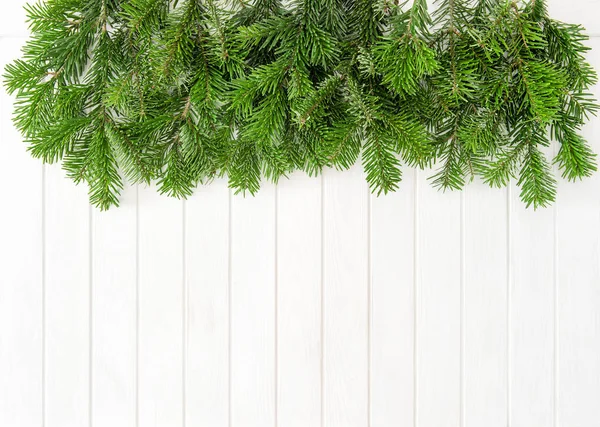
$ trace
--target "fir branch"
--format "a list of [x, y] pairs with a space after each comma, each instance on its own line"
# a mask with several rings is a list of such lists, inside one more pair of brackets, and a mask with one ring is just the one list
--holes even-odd
[[516, 178], [525, 205], [548, 206], [556, 196], [556, 181], [540, 147], [550, 146], [550, 135], [561, 147], [553, 160], [565, 180], [585, 179], [597, 170], [596, 158], [580, 129], [600, 109], [590, 91], [599, 78], [587, 59], [587, 36], [581, 26], [556, 21], [549, 15], [546, 0], [533, 0], [523, 3], [498, 0], [440, 0], [432, 19], [426, 1], [308, 0], [225, 0], [51, 0], [26, 6], [31, 35], [20, 58], [5, 67], [5, 89], [15, 96], [14, 123], [23, 135], [31, 154], [45, 162], [60, 162], [74, 181], [88, 183], [91, 202], [102, 210], [117, 204], [124, 177], [133, 183], [158, 181], [159, 192], [182, 199], [192, 194], [195, 185], [225, 175], [236, 192], [258, 192], [263, 178], [276, 182], [298, 168], [314, 176], [328, 166], [346, 170], [361, 159], [371, 190], [380, 195], [399, 188], [403, 166], [426, 169], [437, 163], [432, 185], [445, 189], [460, 189], [477, 174], [491, 186], [505, 186]]

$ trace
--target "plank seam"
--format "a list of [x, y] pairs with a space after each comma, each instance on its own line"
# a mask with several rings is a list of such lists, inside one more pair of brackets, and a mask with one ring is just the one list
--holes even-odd
[[320, 309], [320, 314], [321, 318], [320, 325], [320, 350], [321, 354], [320, 365], [320, 415], [321, 427], [325, 426], [325, 352], [325, 301], [324, 297], [325, 279], [325, 241], [324, 234], [325, 204], [324, 200], [325, 196], [324, 185], [325, 178], [323, 174], [320, 178], [321, 196], [320, 217], [321, 231], [320, 229], [321, 246], [321, 270]]
[[136, 184], [136, 191], [135, 230], [136, 235], [135, 250], [136, 254], [135, 261], [135, 327], [136, 334], [135, 351], [135, 426], [139, 427], [140, 412], [139, 373], [139, 359], [140, 337], [140, 223], [139, 190], [139, 184]]
[[88, 389], [88, 406], [89, 426], [93, 427], [93, 386], [94, 382], [93, 369], [94, 336], [93, 332], [94, 326], [94, 316], [93, 287], [94, 283], [93, 278], [94, 273], [93, 264], [94, 253], [93, 249], [94, 241], [93, 231], [94, 225], [94, 214], [92, 206], [88, 204], [88, 236], [89, 240], [88, 245], [88, 290], [89, 294], [88, 307], [89, 330], [88, 345], [88, 364], [89, 362], [88, 371], [89, 380]]
[[228, 330], [227, 332], [228, 336], [228, 355], [227, 378], [228, 420], [228, 427], [232, 427], [232, 394], [231, 390], [232, 382], [232, 359], [231, 355], [232, 351], [232, 289], [232, 226], [233, 208], [232, 191], [229, 187], [228, 192], [228, 262], [227, 267], [228, 271], [227, 275], [227, 285], [228, 289], [227, 296], [228, 314], [227, 312]]
[[506, 387], [506, 410], [507, 424], [511, 426], [512, 404], [511, 402], [512, 396], [511, 378], [512, 372], [511, 353], [512, 349], [511, 345], [512, 331], [512, 306], [511, 302], [512, 298], [512, 265], [511, 261], [512, 255], [512, 192], [510, 184], [507, 188], [507, 227], [506, 231], [507, 245], [506, 261], [507, 265], [506, 316], [506, 356], [507, 360]]
[[279, 207], [279, 186], [276, 184], [274, 194], [274, 426], [278, 427], [279, 384], [279, 362], [278, 358], [279, 348], [278, 331], [279, 333], [278, 322], [279, 317], [278, 296], [278, 288], [279, 272], [278, 265], [279, 255], [278, 251], [279, 235], [279, 219], [278, 215]]
[[46, 207], [47, 203], [46, 186], [46, 172], [47, 166], [42, 163], [42, 198], [41, 202], [42, 206], [41, 236], [42, 252], [42, 263], [41, 261], [42, 279], [41, 288], [42, 294], [42, 349], [41, 362], [42, 373], [41, 384], [42, 388], [41, 392], [42, 418], [42, 427], [46, 427], [46, 372], [47, 364], [46, 359], [47, 355], [46, 328], [46, 286], [47, 282], [46, 273], [46, 248], [47, 244], [46, 233]]
[[182, 341], [182, 423], [183, 427], [186, 427], [187, 411], [187, 358], [188, 344], [187, 340], [188, 324], [188, 292], [187, 269], [187, 207], [186, 200], [182, 200], [182, 257]]
[[465, 344], [466, 339], [465, 334], [465, 324], [466, 320], [465, 305], [465, 264], [466, 260], [465, 247], [466, 234], [465, 223], [465, 192], [463, 192], [468, 190], [463, 190], [460, 194], [460, 282], [460, 289], [459, 294], [460, 298], [459, 309], [459, 339], [460, 341], [459, 356], [459, 424], [461, 427], [465, 425]]
[[372, 361], [372, 309], [373, 299], [372, 294], [373, 290], [372, 277], [372, 199], [369, 186], [366, 187], [367, 197], [367, 419], [368, 427], [372, 427], [372, 371], [371, 367]]
[[419, 269], [419, 259], [420, 261], [419, 251], [420, 247], [419, 242], [419, 229], [420, 225], [419, 216], [419, 187], [418, 183], [419, 173], [415, 168], [414, 197], [414, 206], [413, 219], [414, 223], [413, 236], [413, 267], [414, 271], [413, 284], [413, 426], [418, 427], [418, 302], [419, 278], [420, 280]]
[[[559, 394], [559, 302], [559, 289], [558, 266], [559, 251], [558, 244], [558, 211], [557, 202], [552, 206], [553, 212], [553, 267], [554, 307], [553, 326], [554, 330], [553, 357], [553, 407], [553, 423], [554, 427], [559, 426], [558, 416]], [[556, 157], [557, 151], [556, 144], [554, 147], [554, 154]], [[556, 172], [556, 165], [554, 169]]]

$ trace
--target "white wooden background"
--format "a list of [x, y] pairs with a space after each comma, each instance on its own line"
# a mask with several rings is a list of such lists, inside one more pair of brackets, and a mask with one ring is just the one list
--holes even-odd
[[[429, 187], [425, 173], [406, 170], [401, 192], [385, 197], [370, 197], [360, 168], [345, 173], [327, 172], [323, 178], [310, 179], [298, 174], [276, 187], [266, 184], [256, 198], [233, 197], [223, 181], [201, 189], [187, 202], [167, 199], [146, 188], [126, 188], [121, 208], [102, 213], [88, 207], [85, 187], [75, 187], [57, 167], [44, 167], [30, 158], [11, 124], [11, 100], [2, 93], [0, 107], [1, 204], [0, 209], [0, 427], [152, 427], [314, 427], [559, 427], [600, 427], [600, 175], [579, 184], [559, 183], [559, 202], [549, 210], [525, 211], [516, 188], [492, 190], [475, 183], [463, 193], [441, 194]], [[16, 57], [26, 34], [19, 0], [3, 3], [0, 18], [0, 63]], [[552, 0], [551, 13], [566, 20], [585, 24], [591, 34], [600, 37], [599, 0]], [[600, 118], [586, 127], [586, 133], [599, 153]], [[600, 38], [592, 38], [591, 62], [600, 70]]]

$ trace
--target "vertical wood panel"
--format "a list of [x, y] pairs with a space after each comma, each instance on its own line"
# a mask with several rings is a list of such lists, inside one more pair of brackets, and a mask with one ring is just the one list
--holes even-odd
[[509, 306], [510, 313], [510, 351], [509, 356], [510, 422], [513, 427], [542, 427], [554, 424], [554, 387], [555, 375], [554, 354], [555, 276], [554, 272], [555, 242], [554, 224], [555, 214], [555, 207], [537, 210], [527, 209], [519, 198], [519, 188], [511, 187], [510, 246], [511, 280]]
[[104, 212], [93, 210], [92, 251], [92, 386], [92, 424], [96, 427], [128, 427], [136, 424], [136, 347], [137, 333], [136, 329], [137, 307], [137, 187], [127, 186], [122, 193], [120, 207]]
[[461, 194], [454, 192], [441, 192], [431, 187], [430, 183], [424, 179], [424, 173], [419, 173], [417, 210], [418, 208], [418, 271], [416, 297], [417, 356], [416, 387], [417, 425], [425, 427], [455, 427], [461, 423], [461, 244]]
[[[140, 189], [139, 235], [134, 190], [126, 190], [121, 208], [102, 213], [89, 209], [86, 186], [75, 186], [56, 165], [47, 168], [44, 180], [41, 166], [27, 154], [10, 122], [9, 98], [0, 94], [0, 151], [5, 161], [0, 173], [6, 205], [0, 211], [0, 426], [84, 426], [139, 426], [276, 426], [319, 426], [334, 427], [410, 425], [425, 427], [486, 426], [541, 427], [600, 426], [600, 215], [599, 176], [574, 184], [560, 182], [558, 205], [551, 209], [525, 210], [514, 186], [508, 195], [477, 185], [466, 188], [461, 218], [461, 195], [432, 190], [420, 172], [414, 194], [412, 172], [407, 169], [400, 193], [369, 199], [361, 168], [341, 173], [328, 171], [321, 182], [300, 174], [276, 188], [266, 184], [257, 198], [233, 196], [233, 217], [229, 216], [229, 193], [223, 181], [201, 189], [187, 204], [157, 195], [154, 189]], [[590, 21], [594, 14], [580, 15], [586, 0], [569, 3], [550, 5], [571, 20]], [[15, 55], [20, 38], [1, 39], [2, 60]], [[12, 2], [2, 32], [19, 33]], [[598, 118], [585, 131], [597, 151]]]
[[465, 190], [464, 225], [464, 264], [465, 268], [464, 289], [464, 331], [463, 335], [464, 369], [463, 373], [464, 389], [464, 425], [468, 427], [486, 426], [491, 427], [505, 427], [508, 421], [507, 382], [507, 327], [508, 245], [507, 190], [491, 189], [483, 183], [478, 182], [468, 186]]
[[414, 281], [415, 213], [414, 204], [415, 172], [406, 167], [400, 189], [397, 193], [379, 197], [372, 196], [371, 269], [372, 284], [371, 343], [371, 425], [376, 426], [412, 426], [414, 422]]
[[170, 199], [158, 194], [155, 188], [139, 188], [139, 288], [138, 292], [139, 304], [139, 351], [138, 355], [139, 377], [139, 426], [144, 427], [176, 427], [183, 425], [183, 376], [184, 372], [183, 359], [184, 284], [183, 279], [183, 202], [175, 199]]
[[[600, 245], [600, 200], [598, 192], [600, 181], [597, 176], [585, 183], [561, 183], [557, 216], [558, 224], [558, 251], [559, 257], [557, 265], [558, 275], [558, 344], [557, 348], [558, 378], [558, 419], [561, 426], [582, 425], [591, 426], [600, 426]], [[595, 143], [597, 152], [599, 145]]]
[[194, 196], [186, 202], [186, 258], [188, 306], [186, 361], [186, 425], [197, 426], [226, 427], [229, 422], [229, 244], [229, 191], [226, 180], [218, 180], [206, 187], [199, 188]]
[[369, 234], [369, 195], [362, 168], [358, 165], [346, 172], [326, 171], [324, 178], [324, 325], [324, 425], [328, 427], [363, 427], [368, 425], [369, 411]]
[[[558, 190], [559, 194], [557, 209], [558, 257], [557, 261], [558, 283], [558, 355], [558, 425], [563, 426], [600, 426], [600, 210], [600, 176], [597, 172], [591, 179], [575, 183], [560, 182]], [[600, 129], [600, 120], [594, 119], [585, 129], [584, 133], [596, 153], [600, 153], [600, 143], [597, 136]], [[598, 69], [600, 65], [600, 40], [596, 39], [589, 44], [594, 48], [590, 55], [590, 62]], [[595, 92], [597, 99], [600, 95], [600, 88], [596, 87]]]
[[56, 164], [46, 168], [46, 185], [45, 260], [46, 272], [45, 295], [45, 330], [46, 334], [45, 381], [45, 411], [47, 427], [79, 427], [89, 424], [90, 418], [90, 258], [90, 217], [91, 209], [88, 203], [87, 188], [83, 185], [76, 186]]
[[320, 426], [321, 417], [321, 306], [322, 276], [321, 229], [322, 209], [321, 178], [311, 178], [302, 173], [295, 173], [291, 179], [282, 181], [278, 188], [278, 256], [277, 260], [278, 284], [277, 328], [278, 356], [278, 427], [288, 427]]
[[[43, 245], [42, 166], [39, 160], [31, 158], [12, 123], [12, 99], [2, 90], [0, 94], [0, 158], [6, 159], [0, 169], [0, 180], [3, 184], [2, 197], [6, 203], [0, 211], [0, 280], [0, 425], [29, 427], [42, 425], [42, 355], [43, 339], [42, 335], [43, 261], [42, 257]], [[23, 43], [23, 39], [14, 38], [0, 40], [0, 66], [2, 70], [8, 61], [18, 56], [18, 48]]]
[[250, 427], [267, 427], [276, 425], [275, 403], [276, 399], [276, 327], [275, 323], [276, 313], [276, 268], [275, 264], [276, 250], [276, 199], [275, 186], [263, 182], [260, 192], [254, 197], [234, 196], [232, 201], [231, 300], [231, 426]]

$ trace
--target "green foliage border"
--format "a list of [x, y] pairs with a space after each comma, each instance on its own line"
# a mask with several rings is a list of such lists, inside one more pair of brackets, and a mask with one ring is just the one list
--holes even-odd
[[[549, 16], [545, 0], [521, 2], [502, 0], [439, 0], [431, 17], [425, 0], [398, 2], [385, 0], [258, 0], [248, 3], [244, 0], [50, 0], [26, 6], [31, 35], [20, 58], [5, 68], [5, 87], [16, 96], [14, 122], [25, 138], [31, 154], [47, 163], [60, 162], [74, 181], [88, 183], [91, 203], [103, 210], [118, 204], [124, 178], [133, 184], [157, 181], [159, 192], [180, 198], [189, 197], [196, 186], [225, 175], [236, 192], [258, 192], [262, 178], [275, 182], [297, 169], [315, 176], [327, 168], [347, 169], [360, 160], [373, 193], [396, 191], [402, 178], [402, 167], [436, 168], [430, 182], [440, 189], [459, 190], [477, 176], [493, 187], [503, 187], [515, 178], [526, 206], [547, 207], [556, 198], [556, 179], [552, 173], [552, 161], [569, 181], [588, 177], [597, 169], [595, 156], [580, 129], [599, 108], [589, 90], [597, 81], [596, 72], [586, 60], [586, 34], [581, 26], [558, 22]], [[544, 154], [554, 141], [559, 146], [551, 163]]]

